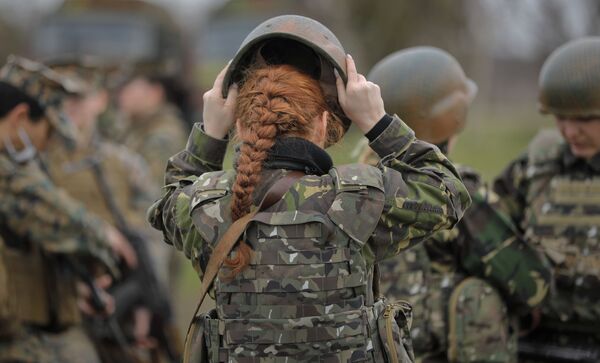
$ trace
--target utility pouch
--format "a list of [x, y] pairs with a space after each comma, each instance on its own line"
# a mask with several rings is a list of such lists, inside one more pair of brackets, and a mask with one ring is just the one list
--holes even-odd
[[387, 362], [394, 363], [410, 363], [414, 362], [414, 354], [410, 334], [410, 328], [412, 321], [412, 307], [407, 301], [400, 301], [391, 303], [384, 300], [380, 300], [375, 303], [375, 310], [379, 313], [377, 319], [377, 326], [383, 352]]
[[183, 362], [190, 363], [205, 363], [216, 360], [219, 350], [218, 322], [216, 309], [213, 309], [205, 314], [195, 315], [190, 325], [185, 341]]
[[6, 247], [0, 237], [0, 340], [9, 339], [17, 334], [18, 320], [15, 316], [14, 312], [15, 310], [10, 297], [10, 290], [7, 267], [5, 262], [6, 258]]

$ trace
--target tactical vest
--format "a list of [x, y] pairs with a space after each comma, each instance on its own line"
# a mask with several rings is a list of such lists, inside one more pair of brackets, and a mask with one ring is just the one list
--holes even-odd
[[[124, 169], [122, 161], [118, 160], [99, 144], [99, 149], [94, 150], [85, 148], [74, 151], [70, 151], [58, 145], [49, 149], [47, 158], [49, 171], [53, 182], [56, 186], [67, 191], [69, 195], [83, 204], [92, 212], [103, 220], [115, 225], [118, 223], [104, 201], [104, 196], [98, 185], [97, 177], [93, 169], [94, 164], [101, 164], [105, 179], [109, 181], [122, 180], [127, 177], [127, 173], [132, 171]], [[128, 202], [132, 200], [131, 191], [127, 188], [111, 188], [112, 195], [120, 210], [125, 212], [127, 218], [141, 225], [143, 217], [133, 211]], [[121, 185], [124, 183], [118, 182], [110, 185]]]
[[10, 336], [20, 324], [33, 325], [56, 329], [64, 328], [79, 322], [80, 318], [75, 287], [75, 281], [72, 275], [54, 258], [45, 257], [40, 250], [34, 246], [27, 249], [15, 248], [0, 237], [0, 338]]
[[[399, 306], [386, 305], [382, 300], [375, 302], [373, 295], [373, 265], [368, 265], [363, 253], [363, 248], [378, 223], [384, 203], [383, 183], [378, 169], [364, 166], [369, 173], [378, 173], [378, 178], [364, 178], [356, 173], [356, 169], [336, 168], [330, 172], [334, 185], [335, 196], [324, 203], [323, 210], [307, 210], [300, 205], [296, 210], [287, 210], [284, 200], [256, 215], [245, 231], [244, 238], [252, 247], [253, 253], [250, 266], [232, 280], [226, 267], [215, 281], [216, 317], [207, 321], [209, 362], [304, 362], [314, 360], [320, 362], [404, 362], [410, 361], [407, 347], [387, 343], [402, 334], [391, 310]], [[204, 253], [209, 254], [212, 246], [231, 224], [230, 207], [231, 193], [230, 189], [235, 176], [232, 172], [213, 172], [194, 194], [192, 203], [194, 224], [203, 239], [211, 244]], [[204, 222], [207, 217], [218, 219], [221, 223], [218, 227]], [[379, 212], [360, 215], [361, 210]]]
[[551, 135], [544, 133], [535, 138], [530, 147], [526, 176], [530, 182], [527, 195], [527, 208], [523, 224], [526, 238], [546, 255], [554, 267], [554, 292], [542, 308], [548, 318], [565, 323], [581, 321], [594, 322], [596, 332], [600, 331], [597, 325], [600, 320], [600, 307], [598, 303], [600, 296], [600, 175], [561, 174], [561, 161], [564, 143], [558, 135]]

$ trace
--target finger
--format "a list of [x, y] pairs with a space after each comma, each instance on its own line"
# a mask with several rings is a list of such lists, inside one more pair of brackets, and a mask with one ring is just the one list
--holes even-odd
[[79, 299], [78, 302], [78, 306], [80, 311], [84, 313], [86, 315], [91, 316], [96, 315], [96, 312], [87, 301], [83, 299]]
[[357, 74], [357, 82], [362, 83], [367, 83], [367, 81], [364, 75], [360, 74]]
[[100, 276], [95, 279], [95, 282], [98, 287], [102, 289], [106, 289], [111, 286], [112, 282], [112, 279], [110, 275], [106, 274]]
[[119, 244], [119, 249], [118, 253], [123, 259], [128, 267], [133, 268], [137, 267], [137, 255], [135, 251], [128, 242], [124, 242], [124, 243]]
[[213, 85], [213, 88], [219, 92], [220, 93], [221, 93], [223, 80], [231, 62], [230, 60], [227, 65], [221, 70], [217, 76]]
[[357, 72], [355, 63], [351, 55], [348, 54], [346, 58], [347, 74], [348, 78], [348, 82], [355, 82], [357, 79]]
[[225, 106], [234, 106], [239, 92], [238, 85], [234, 83], [229, 87], [227, 98], [225, 102]]
[[114, 297], [108, 293], [104, 291], [103, 290], [101, 299], [103, 300], [105, 305], [105, 309], [102, 313], [106, 315], [112, 315], [115, 311], [116, 307], [116, 303]]
[[338, 99], [341, 105], [345, 102], [345, 95], [346, 91], [344, 83], [342, 79], [336, 70], [335, 74], [336, 78], [336, 86], [338, 95]]
[[78, 295], [79, 296], [83, 298], [89, 298], [91, 295], [91, 290], [85, 283], [78, 281], [76, 285], [76, 287]]

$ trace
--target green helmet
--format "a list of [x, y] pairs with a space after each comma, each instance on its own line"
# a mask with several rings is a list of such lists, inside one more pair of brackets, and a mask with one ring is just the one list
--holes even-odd
[[398, 114], [415, 132], [419, 138], [429, 142], [438, 144], [446, 141], [453, 135], [462, 129], [466, 120], [466, 109], [478, 91], [474, 82], [466, 77], [462, 68], [455, 58], [443, 50], [432, 47], [414, 47], [393, 53], [377, 63], [368, 75], [368, 79], [380, 86], [383, 99], [388, 112]]
[[290, 64], [306, 72], [319, 81], [327, 99], [328, 103], [335, 113], [343, 122], [347, 131], [351, 123], [339, 105], [334, 70], [335, 68], [346, 83], [346, 52], [337, 38], [328, 28], [316, 21], [306, 17], [294, 15], [284, 15], [269, 19], [259, 25], [245, 38], [230, 65], [223, 83], [223, 97], [226, 97], [230, 84], [243, 81], [244, 71], [254, 64]]
[[565, 44], [554, 51], [547, 59], [542, 68], [539, 79], [539, 108], [542, 113], [549, 113], [566, 117], [579, 117], [600, 116], [600, 37], [591, 37], [572, 41]]

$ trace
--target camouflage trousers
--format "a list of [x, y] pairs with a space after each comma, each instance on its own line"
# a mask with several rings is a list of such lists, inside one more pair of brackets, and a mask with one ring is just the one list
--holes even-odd
[[9, 340], [0, 340], [0, 363], [101, 363], [90, 340], [81, 327], [73, 327], [59, 333], [50, 333], [32, 328], [24, 328], [14, 337]]
[[415, 344], [417, 362], [517, 362], [517, 324], [516, 319], [510, 319], [506, 306], [498, 292], [491, 286], [483, 280], [469, 276], [456, 285], [446, 290], [447, 294], [441, 293], [442, 289], [430, 289], [427, 303], [429, 320], [425, 322], [428, 337], [421, 337], [430, 341], [425, 344], [419, 342], [417, 337]]

